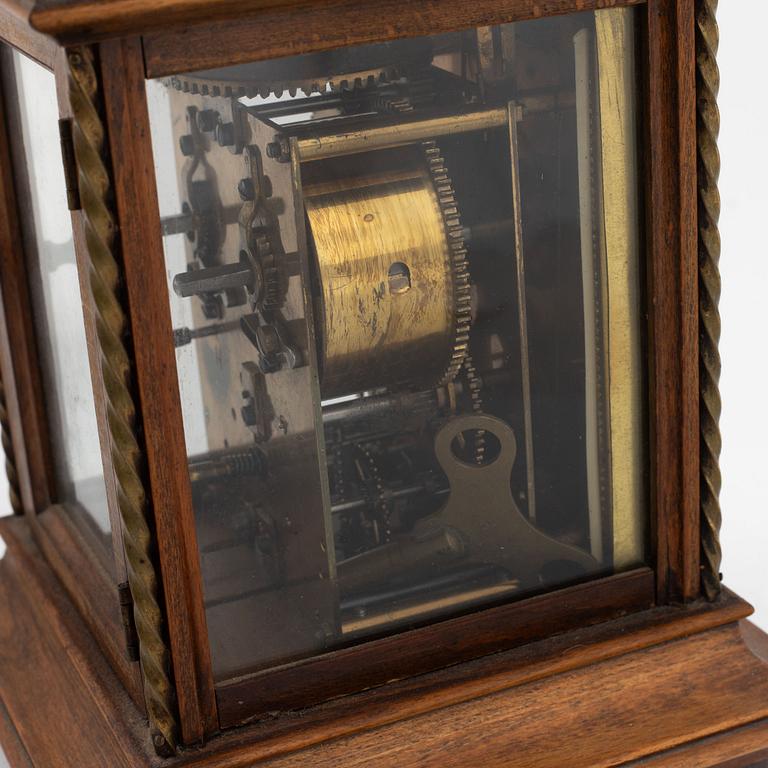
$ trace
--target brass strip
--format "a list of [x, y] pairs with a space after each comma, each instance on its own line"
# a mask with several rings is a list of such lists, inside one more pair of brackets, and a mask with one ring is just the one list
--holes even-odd
[[519, 151], [517, 123], [521, 116], [520, 106], [510, 102], [506, 111], [510, 142], [511, 174], [513, 201], [518, 313], [519, 327], [524, 430], [524, 446], [526, 466], [527, 506], [527, 516], [530, 521], [536, 522], [536, 505], [532, 407], [530, 379], [530, 364], [525, 265], [522, 224], [522, 209], [519, 164]]
[[720, 122], [717, 98], [719, 87], [719, 72], [716, 60], [719, 38], [716, 16], [717, 0], [698, 0], [696, 7], [696, 54], [698, 193], [699, 327], [700, 409], [701, 575], [704, 593], [709, 600], [715, 600], [721, 591], [720, 576], [721, 551], [720, 538], [721, 514], [719, 499], [721, 484], [719, 465], [721, 442], [719, 426], [721, 407], [719, 384], [721, 365], [719, 352], [720, 318], [718, 307], [721, 287], [719, 264], [721, 247], [718, 226], [720, 203], [718, 184], [720, 160], [717, 144]]
[[176, 724], [173, 712], [174, 693], [169, 674], [170, 658], [164, 638], [164, 616], [159, 602], [158, 579], [154, 564], [154, 543], [149, 521], [149, 507], [143, 480], [143, 456], [137, 437], [137, 410], [132, 391], [132, 360], [126, 344], [128, 320], [120, 287], [122, 280], [110, 177], [104, 124], [99, 109], [99, 83], [91, 47], [77, 47], [67, 51], [69, 95], [73, 116], [73, 140], [78, 169], [78, 182], [88, 259], [88, 276], [96, 325], [101, 374], [107, 409], [112, 466], [104, 469], [114, 472], [126, 559], [128, 580], [134, 603], [134, 614], [139, 642], [145, 697], [153, 745], [159, 756], [170, 756], [175, 752]]
[[599, 120], [596, 115], [596, 79], [593, 74], [596, 60], [594, 51], [592, 30], [584, 26], [573, 37], [576, 83], [576, 116], [578, 160], [579, 207], [584, 333], [585, 430], [584, 445], [586, 458], [587, 498], [590, 549], [593, 556], [602, 563], [604, 558], [604, 539], [603, 518], [612, 514], [602, 492], [602, 472], [610, 462], [606, 461], [600, 415], [604, 408], [606, 393], [602, 375], [607, 357], [602, 335], [602, 313], [605, 303], [600, 279], [605, 273], [605, 251], [600, 167], [596, 165], [600, 147], [597, 135]]
[[315, 137], [301, 138], [296, 142], [301, 162], [352, 154], [390, 147], [396, 147], [421, 141], [473, 131], [501, 128], [507, 125], [507, 108], [494, 109], [463, 114], [457, 114], [384, 126], [379, 126], [337, 134]]
[[598, 67], [605, 253], [606, 257], [608, 391], [610, 426], [614, 567], [620, 569], [642, 562], [646, 508], [642, 466], [642, 368], [640, 352], [639, 273], [639, 231], [637, 197], [637, 127], [634, 95], [637, 87], [634, 44], [633, 8], [618, 8], [595, 12], [596, 42]]

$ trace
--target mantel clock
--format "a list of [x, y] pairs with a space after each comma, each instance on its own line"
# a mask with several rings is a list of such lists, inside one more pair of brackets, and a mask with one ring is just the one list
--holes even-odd
[[0, 525], [8, 550], [1, 564], [0, 736], [13, 766], [569, 765], [758, 766], [768, 757], [768, 639], [745, 620], [752, 609], [720, 584], [719, 515], [717, 33], [714, 0], [478, 0], [469, 6], [454, 0], [249, 0], [239, 3], [198, 0], [0, 0], [0, 366], [3, 384], [2, 431], [14, 515]]

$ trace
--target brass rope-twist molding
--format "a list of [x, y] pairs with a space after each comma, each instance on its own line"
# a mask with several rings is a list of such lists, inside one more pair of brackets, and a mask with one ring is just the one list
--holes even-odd
[[720, 79], [716, 58], [719, 36], [716, 18], [717, 0], [697, 0], [696, 17], [697, 148], [698, 162], [698, 229], [699, 307], [701, 512], [701, 576], [704, 593], [709, 600], [715, 600], [721, 591], [720, 575], [721, 551], [720, 539], [721, 513], [719, 498], [721, 487], [719, 460], [721, 445], [719, 422], [721, 411], [719, 384], [721, 366], [719, 348], [721, 326], [718, 306], [721, 288], [719, 265], [721, 246], [718, 225], [720, 206], [718, 183], [720, 160], [717, 142], [720, 124], [717, 100]]
[[5, 391], [3, 382], [0, 376], [0, 437], [2, 445], [2, 449], [5, 459], [5, 466], [8, 483], [9, 500], [14, 514], [22, 514], [23, 510], [18, 475], [15, 463], [14, 449], [12, 443]]
[[143, 481], [143, 456], [136, 434], [136, 407], [131, 388], [131, 358], [125, 342], [128, 322], [120, 289], [121, 275], [104, 125], [99, 110], [99, 83], [91, 47], [76, 47], [68, 51], [69, 95], [73, 116], [72, 135], [78, 171], [78, 185], [88, 257], [88, 278], [92, 295], [109, 430], [110, 452], [115, 478], [129, 583], [132, 595], [147, 709], [153, 746], [160, 756], [171, 756], [175, 750], [177, 728], [174, 713], [174, 692], [170, 677], [170, 656], [164, 637], [164, 618], [159, 602], [158, 579], [154, 564], [154, 542], [148, 518], [149, 508]]

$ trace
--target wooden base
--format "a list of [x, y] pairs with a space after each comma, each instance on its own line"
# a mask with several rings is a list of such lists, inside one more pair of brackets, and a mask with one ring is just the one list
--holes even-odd
[[172, 760], [162, 761], [153, 754], [142, 718], [88, 633], [86, 626], [35, 546], [23, 519], [8, 519], [0, 524], [9, 551], [0, 562], [0, 741], [13, 768], [184, 766], [220, 768], [369, 765], [407, 767], [509, 766], [539, 768], [634, 765], [672, 768], [718, 766], [731, 768], [768, 765], [768, 637], [743, 619], [750, 611], [748, 604], [727, 593], [718, 604], [656, 609], [392, 685], [223, 734], [199, 749], [188, 749]]

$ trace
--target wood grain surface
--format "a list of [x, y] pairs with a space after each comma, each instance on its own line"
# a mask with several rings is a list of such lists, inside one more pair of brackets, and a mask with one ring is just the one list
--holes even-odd
[[155, 77], [200, 69], [225, 66], [253, 60], [293, 55], [345, 46], [442, 33], [461, 29], [606, 7], [635, 5], [643, 0], [479, 0], [471, 3], [460, 0], [421, 0], [417, 3], [406, 0], [325, 0], [318, 2], [303, 1], [297, 5], [264, 7], [257, 15], [240, 15], [236, 19], [219, 21], [212, 17], [205, 23], [149, 33], [144, 36], [147, 76]]
[[122, 684], [138, 707], [143, 710], [144, 700], [139, 665], [127, 658], [125, 637], [121, 619], [115, 578], [98, 555], [99, 550], [89, 545], [71, 519], [72, 512], [61, 506], [53, 506], [38, 516], [34, 532], [36, 542], [100, 647]]
[[[323, 0], [311, 4], [305, 0], [171, 0], [46, 0], [38, 0], [29, 13], [32, 27], [67, 43], [86, 42], [113, 37], [144, 33], [163, 28], [228, 19], [239, 20], [277, 9], [293, 14], [296, 19], [302, 18], [310, 5], [333, 5], [335, 0]], [[506, 0], [505, 6], [508, 13], [530, 18], [576, 10], [585, 10], [616, 5], [617, 0]], [[20, 9], [20, 0], [2, 0], [3, 4]], [[619, 0], [619, 4], [635, 3], [642, 0]], [[432, 0], [432, 5], [448, 4], [441, 0]], [[465, 4], [465, 9], [468, 14], [473, 12], [472, 6]], [[488, 4], [487, 0], [472, 5]], [[401, 1], [401, 9], [409, 5]]]
[[264, 763], [265, 768], [392, 765], [419, 768], [481, 765], [490, 768], [513, 765], [517, 768], [580, 768], [617, 765], [768, 716], [768, 679], [764, 663], [747, 653], [737, 626], [729, 626], [709, 632], [695, 643], [695, 654], [690, 640], [677, 641], [634, 654], [440, 710]]
[[647, 21], [646, 146], [645, 150], [647, 215], [650, 378], [651, 485], [655, 527], [659, 602], [694, 599], [699, 593], [699, 499], [697, 269], [695, 127], [693, 103], [695, 98], [693, 20], [693, 0], [649, 0]]
[[0, 533], [9, 547], [0, 564], [0, 694], [7, 716], [0, 710], [0, 737], [14, 768], [32, 765], [48, 768], [159, 767], [233, 768], [360, 765], [383, 766], [535, 766], [542, 768], [620, 765], [629, 761], [656, 766], [749, 766], [745, 758], [763, 755], [768, 731], [768, 676], [768, 637], [748, 625], [733, 623], [750, 608], [729, 594], [720, 606], [700, 603], [696, 607], [655, 609], [656, 619], [642, 627], [637, 616], [566, 634], [517, 651], [458, 666], [449, 671], [340, 700], [318, 708], [272, 719], [212, 740], [204, 749], [191, 749], [166, 762], [150, 754], [145, 725], [33, 543], [26, 522], [21, 518], [0, 520]]
[[57, 43], [49, 36], [39, 33], [30, 26], [26, 17], [7, 11], [0, 1], [0, 39], [5, 40], [14, 47], [22, 51], [28, 56], [49, 69], [53, 68]]
[[216, 691], [221, 726], [230, 727], [274, 711], [296, 710], [333, 698], [492, 654], [569, 630], [586, 627], [650, 608], [653, 604], [654, 576], [650, 569], [642, 568], [631, 571], [438, 622], [413, 630], [358, 644], [297, 663], [220, 683]]
[[[138, 762], [145, 725], [60, 586], [33, 543], [27, 526], [19, 519], [3, 519], [0, 534], [9, 548], [0, 562], [0, 694], [20, 744], [36, 767], [124, 768], [150, 764]], [[4, 738], [3, 747], [13, 742]], [[12, 762], [13, 768], [25, 762]]]

